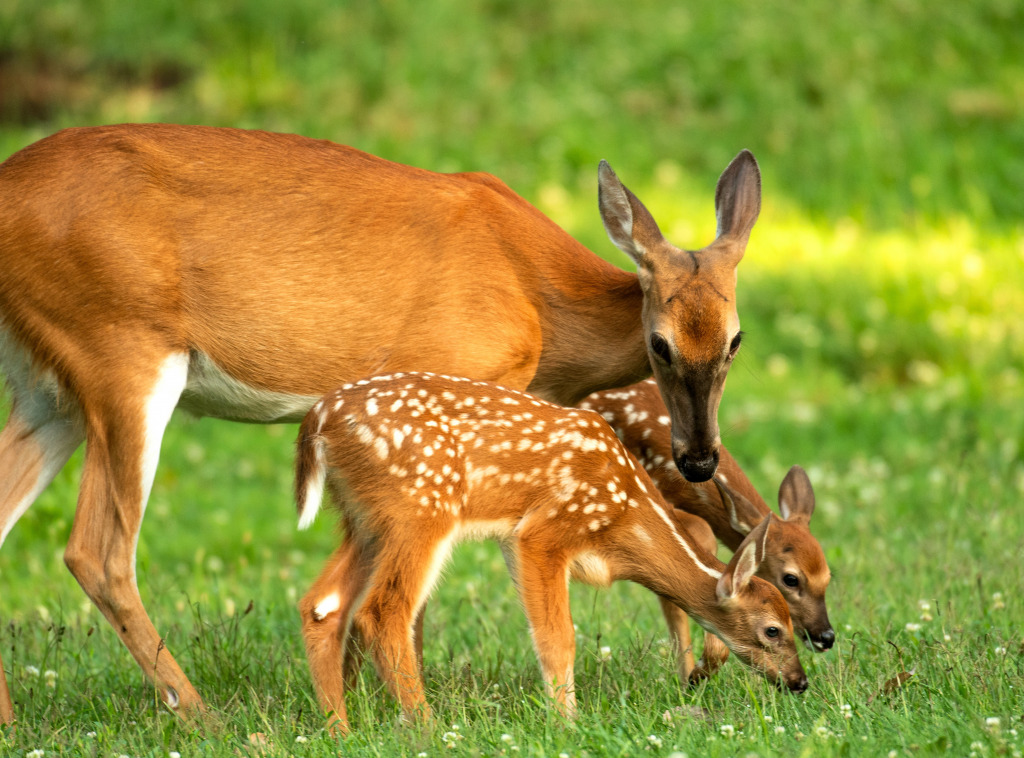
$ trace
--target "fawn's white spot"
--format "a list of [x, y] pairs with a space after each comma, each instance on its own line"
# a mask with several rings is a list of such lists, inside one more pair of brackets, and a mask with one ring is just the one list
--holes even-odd
[[323, 598], [313, 610], [313, 614], [314, 620], [318, 621], [322, 620], [331, 613], [337, 611], [340, 607], [340, 598], [339, 594], [335, 592]]

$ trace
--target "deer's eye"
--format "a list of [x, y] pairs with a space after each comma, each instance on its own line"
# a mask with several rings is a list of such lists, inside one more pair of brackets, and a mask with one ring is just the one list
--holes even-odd
[[779, 628], [774, 626], [770, 626], [765, 629], [765, 635], [770, 638], [776, 638], [779, 636], [780, 632]]
[[652, 352], [661, 360], [667, 364], [671, 365], [671, 353], [668, 343], [662, 335], [656, 333], [651, 336], [650, 344]]
[[799, 583], [798, 577], [792, 574], [788, 573], [784, 575], [783, 580], [784, 584], [788, 587], [794, 588], [798, 587]]
[[742, 341], [743, 332], [741, 331], [734, 336], [730, 345], [729, 352], [729, 358], [731, 359], [735, 356], [739, 349]]

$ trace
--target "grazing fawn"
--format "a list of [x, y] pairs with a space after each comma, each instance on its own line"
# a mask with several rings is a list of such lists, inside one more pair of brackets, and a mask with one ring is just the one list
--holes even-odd
[[705, 627], [721, 637], [741, 659], [790, 691], [804, 691], [808, 683], [796, 652], [789, 610], [776, 588], [754, 576], [775, 523], [769, 517], [750, 532], [727, 567], [701, 548], [669, 517], [669, 507], [599, 414], [559, 406], [497, 385], [436, 375], [411, 373], [377, 377], [349, 384], [323, 397], [303, 420], [298, 441], [295, 488], [301, 527], [309, 526], [319, 509], [325, 481], [342, 515], [344, 540], [300, 605], [303, 632], [314, 684], [335, 729], [346, 731], [344, 652], [352, 626], [371, 654], [377, 670], [409, 717], [428, 714], [415, 653], [413, 624], [455, 543], [461, 540], [492, 538], [500, 543], [527, 616], [547, 693], [567, 717], [575, 713], [573, 666], [575, 639], [568, 599], [569, 577], [602, 587], [621, 579], [635, 581], [693, 615]]
[[[679, 474], [671, 455], [671, 436], [666, 411], [653, 379], [620, 389], [597, 392], [585, 399], [579, 407], [598, 412], [609, 423], [624, 444], [648, 472], [654, 484], [673, 508], [673, 517], [682, 522], [714, 554], [716, 535], [729, 549], [736, 550], [753, 528], [772, 513], [734, 458], [723, 447], [718, 472], [711, 483], [689, 483]], [[778, 496], [781, 519], [775, 519], [757, 575], [776, 586], [788, 602], [795, 632], [812, 650], [823, 651], [832, 648], [836, 637], [828, 616], [825, 597], [831, 575], [821, 547], [808, 528], [815, 504], [812, 484], [802, 468], [793, 465], [781, 484]], [[713, 672], [725, 659], [729, 651], [712, 638], [706, 636], [704, 662], [695, 669], [689, 638], [689, 627], [685, 616], [675, 605], [661, 602], [671, 632], [681, 651], [680, 674], [697, 677]]]
[[[710, 479], [719, 461], [717, 411], [726, 375], [739, 345], [735, 274], [761, 207], [760, 174], [754, 157], [744, 150], [724, 169], [715, 191], [717, 238], [699, 250], [683, 251], [664, 238], [652, 216], [604, 161], [598, 168], [599, 211], [610, 238], [638, 265], [636, 274], [619, 269], [588, 250], [498, 179], [483, 173], [440, 174], [394, 163], [348, 147], [288, 134], [163, 124], [126, 124], [63, 130], [17, 152], [0, 165], [0, 366], [14, 403], [0, 437], [0, 543], [80, 445], [87, 442], [78, 503], [64, 561], [171, 709], [184, 716], [202, 710], [202, 700], [144, 608], [135, 580], [136, 545], [167, 424], [176, 406], [200, 416], [259, 423], [299, 421], [322, 394], [348, 380], [376, 373], [422, 369], [495, 381], [571, 406], [592, 392], [659, 375], [673, 419], [676, 458], [688, 479]], [[14, 723], [15, 713], [0, 661], [0, 724]]]

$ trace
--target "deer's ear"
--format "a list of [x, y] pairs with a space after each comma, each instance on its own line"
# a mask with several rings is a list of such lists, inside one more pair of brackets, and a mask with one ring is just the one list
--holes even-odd
[[743, 149], [733, 160], [720, 176], [716, 189], [715, 202], [719, 238], [729, 237], [737, 242], [739, 256], [736, 262], [741, 258], [752, 229], [759, 215], [761, 203], [761, 179], [758, 165], [752, 153]]
[[717, 583], [716, 591], [718, 599], [723, 602], [730, 601], [745, 589], [759, 568], [764, 557], [766, 539], [774, 515], [768, 514], [747, 536], [738, 548]]
[[717, 488], [726, 511], [729, 515], [730, 525], [739, 534], [748, 535], [757, 524], [763, 519], [763, 515], [757, 510], [749, 500], [725, 485], [719, 476], [715, 476], [712, 480]]
[[812, 485], [806, 472], [799, 465], [793, 465], [780, 485], [779, 494], [779, 508], [783, 519], [787, 521], [800, 521], [809, 522], [815, 508], [815, 498]]
[[659, 228], [648, 210], [632, 192], [625, 187], [607, 162], [602, 160], [599, 166], [599, 210], [607, 233], [612, 242], [639, 266], [650, 265], [649, 255], [653, 249], [663, 238]]

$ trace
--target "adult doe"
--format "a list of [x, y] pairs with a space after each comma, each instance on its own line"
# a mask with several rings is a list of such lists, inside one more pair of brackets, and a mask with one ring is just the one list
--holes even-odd
[[[144, 609], [135, 581], [135, 549], [167, 422], [177, 405], [201, 416], [264, 423], [301, 419], [320, 395], [346, 381], [391, 370], [431, 370], [495, 381], [571, 406], [593, 391], [637, 381], [655, 372], [673, 416], [673, 454], [688, 479], [709, 479], [718, 457], [717, 410], [725, 377], [739, 343], [735, 293], [736, 271], [760, 208], [760, 177], [753, 155], [742, 151], [723, 173], [716, 188], [717, 238], [701, 251], [685, 252], [665, 241], [648, 211], [603, 161], [598, 172], [601, 215], [612, 240], [638, 263], [636, 275], [603, 262], [492, 175], [473, 173], [444, 175], [396, 164], [350, 148], [293, 135], [191, 126], [139, 124], [65, 130], [25, 148], [0, 165], [0, 361], [14, 404], [0, 438], [0, 542], [84, 440], [87, 445], [77, 509], [64, 560], [171, 709], [183, 714], [202, 707], [201, 700]], [[0, 665], [0, 724], [14, 721], [14, 711]]]

